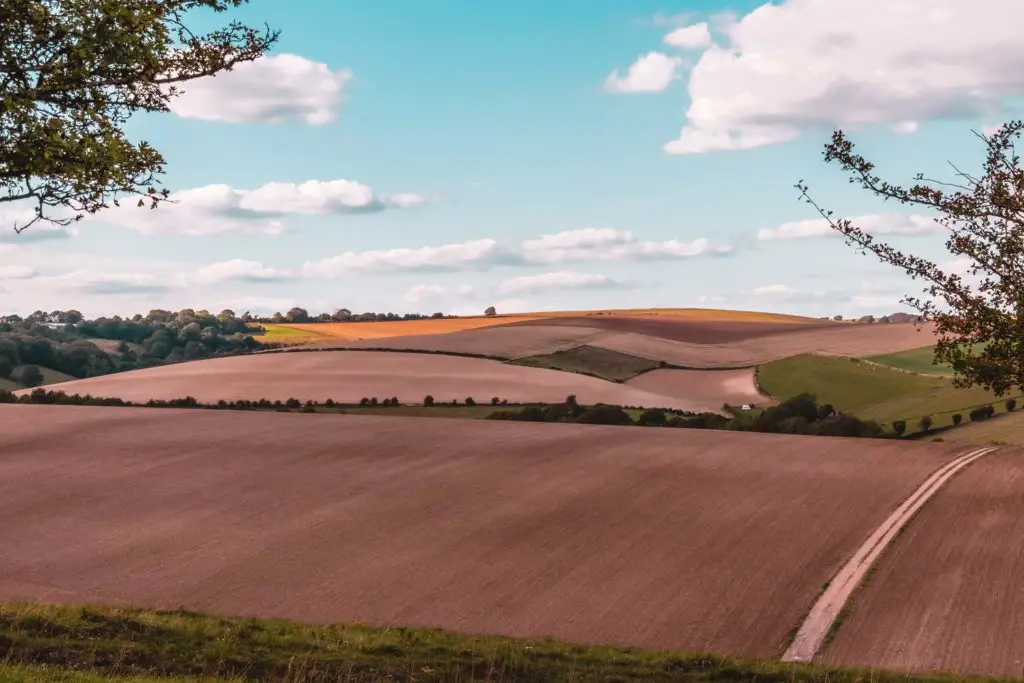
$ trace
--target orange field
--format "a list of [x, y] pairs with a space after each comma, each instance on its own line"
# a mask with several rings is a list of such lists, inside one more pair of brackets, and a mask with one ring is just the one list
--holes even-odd
[[652, 318], [669, 318], [683, 320], [788, 323], [796, 324], [819, 321], [805, 317], [761, 312], [733, 311], [709, 309], [622, 309], [624, 310], [544, 312], [504, 315], [490, 317], [480, 316], [402, 321], [334, 323], [284, 324], [277, 326], [316, 333], [344, 340], [377, 339], [408, 335], [433, 335], [464, 331], [541, 319], [556, 319], [564, 317], [597, 316]]
[[[946, 445], [703, 431], [333, 415], [124, 408], [0, 405], [5, 440], [0, 465], [0, 600], [82, 601], [329, 622], [442, 626], [453, 630], [776, 657], [836, 568], [919, 482], [956, 452]], [[957, 642], [974, 642], [975, 635], [963, 628]]]
[[286, 400], [293, 397], [303, 401], [309, 400], [357, 403], [364, 397], [398, 397], [403, 403], [420, 403], [428, 393], [440, 402], [463, 401], [468, 397], [484, 404], [496, 396], [514, 403], [561, 402], [571, 393], [583, 404], [605, 403], [702, 411], [719, 411], [722, 404], [703, 401], [700, 396], [660, 395], [629, 386], [569, 372], [507, 364], [486, 359], [416, 353], [357, 351], [321, 351], [317, 352], [286, 352], [215, 358], [94, 377], [62, 383], [58, 388], [67, 393], [120, 398], [141, 404], [150, 399], [166, 400], [191, 396], [204, 403], [215, 403], [219, 400]]
[[1024, 534], [1024, 515], [1020, 514], [1024, 491], [1024, 461], [1020, 452], [1003, 451], [984, 457], [949, 482], [886, 551], [872, 575], [854, 598], [852, 607], [825, 653], [825, 661], [852, 665], [915, 670], [945, 670], [1019, 678], [1024, 667], [1024, 596], [1020, 583], [1024, 572], [1024, 554], [1019, 543]]

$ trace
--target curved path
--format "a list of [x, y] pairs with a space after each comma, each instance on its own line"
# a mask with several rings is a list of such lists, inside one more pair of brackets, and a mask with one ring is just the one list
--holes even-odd
[[882, 523], [837, 573], [809, 612], [790, 645], [783, 655], [782, 661], [811, 661], [817, 653], [833, 624], [854, 590], [874, 562], [905, 525], [942, 486], [958, 472], [980, 458], [996, 449], [995, 446], [973, 450], [953, 460], [937, 470]]

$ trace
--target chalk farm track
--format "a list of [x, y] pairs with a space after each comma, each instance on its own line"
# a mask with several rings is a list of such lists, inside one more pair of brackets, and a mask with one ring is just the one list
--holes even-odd
[[1, 405], [4, 444], [0, 455], [0, 599], [125, 604], [310, 620], [441, 626], [459, 630], [774, 657], [780, 654], [823, 585], [880, 522], [935, 469], [959, 452], [946, 445], [698, 431], [382, 417], [126, 408]]
[[68, 392], [118, 398], [143, 403], [150, 399], [170, 399], [191, 396], [204, 403], [215, 403], [219, 400], [297, 399], [357, 403], [364, 397], [396, 397], [407, 403], [420, 403], [428, 393], [438, 401], [464, 400], [468, 397], [485, 404], [494, 396], [514, 402], [560, 402], [573, 393], [582, 404], [605, 403], [694, 410], [720, 410], [721, 405], [692, 398], [664, 396], [593, 377], [547, 369], [510, 365], [494, 360], [432, 354], [360, 351], [315, 351], [223, 357], [137, 370], [62, 383], [53, 387]]
[[1020, 587], [1024, 571], [1024, 515], [1019, 514], [1024, 496], [1024, 453], [1002, 449], [979, 460], [949, 482], [881, 556], [875, 571], [852, 601], [850, 612], [823, 653], [824, 661], [910, 670], [947, 670], [1020, 678], [1024, 665], [1024, 590]]

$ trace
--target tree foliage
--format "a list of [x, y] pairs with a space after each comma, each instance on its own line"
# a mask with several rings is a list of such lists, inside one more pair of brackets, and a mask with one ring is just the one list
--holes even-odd
[[260, 58], [278, 38], [278, 31], [251, 28], [236, 21], [209, 33], [196, 35], [186, 23], [186, 14], [196, 9], [222, 12], [248, 3], [244, 0], [0, 0], [0, 155], [0, 202], [32, 201], [35, 217], [13, 228], [19, 232], [40, 220], [65, 225], [108, 207], [124, 195], [141, 196], [137, 204], [154, 208], [168, 197], [167, 189], [157, 190], [158, 178], [164, 171], [164, 157], [145, 141], [137, 143], [128, 140], [122, 127], [134, 113], [169, 111], [169, 102], [182, 93], [179, 84], [232, 69], [236, 64]]
[[937, 264], [925, 258], [902, 251], [872, 236], [848, 219], [837, 219], [832, 211], [823, 209], [811, 197], [803, 180], [796, 185], [802, 199], [810, 203], [851, 246], [905, 272], [913, 279], [925, 282], [924, 297], [907, 296], [902, 301], [919, 312], [923, 321], [933, 322], [939, 338], [934, 360], [952, 365], [955, 384], [960, 387], [980, 386], [1001, 396], [1014, 387], [1024, 386], [1024, 173], [1014, 145], [1024, 129], [1024, 121], [1012, 121], [990, 136], [975, 133], [985, 144], [986, 153], [981, 172], [973, 175], [951, 164], [956, 179], [946, 182], [917, 175], [913, 186], [904, 187], [887, 182], [875, 174], [875, 165], [859, 154], [841, 130], [834, 133], [824, 152], [825, 163], [837, 162], [854, 183], [879, 198], [931, 211], [949, 235], [945, 244], [952, 266]]

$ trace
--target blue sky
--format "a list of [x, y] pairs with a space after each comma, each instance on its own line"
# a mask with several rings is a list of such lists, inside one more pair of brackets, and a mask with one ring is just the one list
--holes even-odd
[[[118, 209], [81, 222], [72, 234], [35, 227], [20, 236], [0, 234], [0, 299], [11, 312], [73, 307], [92, 315], [187, 307], [271, 312], [290, 308], [471, 313], [495, 304], [500, 311], [651, 306], [700, 306], [848, 315], [896, 311], [899, 295], [920, 290], [812, 223], [781, 230], [789, 239], [764, 239], [781, 226], [817, 218], [791, 185], [805, 178], [820, 202], [848, 217], [882, 213], [865, 222], [900, 245], [942, 261], [942, 235], [908, 209], [875, 201], [821, 161], [821, 149], [834, 127], [844, 127], [887, 177], [907, 183], [918, 170], [948, 176], [946, 159], [976, 168], [984, 149], [970, 133], [1014, 117], [1024, 85], [1024, 46], [974, 18], [986, 14], [957, 0], [916, 0], [880, 9], [877, 0], [788, 0], [776, 3], [589, 0], [585, 2], [436, 0], [255, 0], [236, 16], [249, 23], [267, 22], [283, 33], [270, 58], [201, 84], [188, 84], [173, 113], [140, 117], [130, 123], [131, 137], [151, 141], [168, 159], [164, 182], [180, 203], [154, 211]], [[1024, 11], [1010, 0], [980, 0], [1005, 15]], [[1006, 51], [994, 57], [992, 46], [1005, 39]]]

